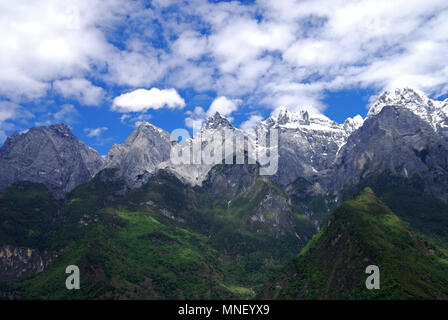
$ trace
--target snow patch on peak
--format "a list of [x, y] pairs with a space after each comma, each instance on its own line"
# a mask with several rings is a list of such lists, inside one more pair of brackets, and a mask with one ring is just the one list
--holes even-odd
[[169, 133], [162, 129], [147, 121], [143, 121], [139, 123], [135, 131], [136, 134], [143, 131], [144, 132], [146, 132], [146, 129], [150, 129], [154, 132], [165, 135]]
[[364, 120], [361, 115], [356, 115], [356, 116], [352, 118], [350, 117], [346, 119], [343, 125], [346, 132], [351, 133], [353, 132], [362, 126], [364, 122]]
[[397, 88], [393, 90], [384, 91], [378, 98], [375, 103], [371, 106], [367, 116], [368, 117], [378, 114], [384, 106], [405, 106], [413, 111], [429, 104], [430, 100], [423, 92], [417, 89], [407, 87], [405, 88]]
[[202, 132], [203, 131], [207, 129], [216, 129], [221, 127], [233, 129], [234, 128], [229, 121], [224, 117], [217, 111], [213, 116], [208, 117], [202, 128]]
[[381, 112], [382, 108], [390, 106], [403, 107], [408, 109], [431, 125], [435, 131], [446, 130], [448, 127], [448, 100], [443, 101], [433, 100], [427, 97], [422, 91], [407, 87], [383, 92], [371, 107], [367, 115], [367, 118], [375, 115]]
[[269, 127], [273, 127], [276, 126], [280, 128], [291, 129], [319, 130], [323, 130], [325, 131], [338, 129], [340, 125], [335, 122], [331, 120], [323, 114], [314, 113], [304, 110], [294, 112], [290, 111], [285, 107], [279, 107], [277, 117], [273, 116], [262, 122], [262, 125]]

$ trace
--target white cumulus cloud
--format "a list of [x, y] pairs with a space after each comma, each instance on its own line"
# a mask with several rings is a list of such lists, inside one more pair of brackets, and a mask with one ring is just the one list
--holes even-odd
[[94, 85], [86, 79], [78, 78], [74, 78], [72, 79], [62, 80], [58, 80], [53, 83], [54, 90], [61, 94], [64, 98], [72, 98], [78, 100], [82, 105], [91, 106], [96, 106], [100, 104], [104, 98], [105, 92], [103, 88]]
[[221, 96], [214, 99], [206, 112], [202, 107], [197, 107], [192, 111], [188, 111], [185, 113], [189, 116], [185, 120], [185, 125], [190, 128], [194, 128], [197, 129], [201, 127], [203, 122], [207, 119], [207, 117], [213, 116], [217, 112], [219, 112], [221, 116], [226, 117], [229, 121], [233, 121], [232, 113], [238, 110], [238, 106], [243, 102], [239, 99], [230, 99], [224, 96]]
[[189, 115], [185, 120], [185, 125], [189, 128], [199, 129], [201, 127], [207, 116], [205, 110], [201, 107], [195, 107], [193, 111], [187, 111], [186, 114]]
[[238, 107], [242, 102], [242, 100], [238, 99], [229, 99], [225, 96], [221, 96], [214, 99], [206, 113], [208, 117], [209, 116], [213, 115], [217, 112], [219, 112], [222, 116], [226, 117], [230, 116], [233, 112], [237, 111]]
[[143, 112], [153, 108], [155, 110], [163, 108], [175, 109], [177, 108], [182, 109], [186, 105], [184, 100], [175, 89], [165, 89], [151, 88], [150, 90], [144, 89], [138, 89], [128, 93], [125, 93], [115, 98], [113, 102], [112, 110], [123, 113], [134, 112]]
[[92, 138], [94, 137], [98, 138], [102, 133], [108, 130], [108, 128], [106, 127], [100, 127], [98, 128], [85, 128], [84, 131], [88, 137]]
[[251, 115], [248, 120], [244, 121], [246, 122], [241, 123], [240, 128], [245, 131], [253, 131], [256, 127], [263, 119], [263, 117], [259, 115]]

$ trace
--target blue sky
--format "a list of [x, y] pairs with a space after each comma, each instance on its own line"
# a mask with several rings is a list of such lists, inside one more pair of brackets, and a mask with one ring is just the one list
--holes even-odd
[[30, 127], [66, 122], [77, 136], [102, 154], [106, 154], [113, 143], [122, 143], [139, 122], [148, 121], [168, 131], [178, 128], [190, 128], [217, 110], [228, 117], [236, 127], [251, 128], [283, 106], [293, 111], [304, 109], [323, 114], [338, 122], [359, 114], [365, 117], [368, 105], [385, 89], [408, 86], [417, 88], [433, 98], [444, 99], [448, 97], [448, 4], [446, 0], [379, 0], [375, 1], [323, 0], [265, 0], [253, 1], [159, 0], [155, 1], [131, 0], [51, 0], [29, 1], [0, 1], [0, 143], [15, 130], [21, 131]]

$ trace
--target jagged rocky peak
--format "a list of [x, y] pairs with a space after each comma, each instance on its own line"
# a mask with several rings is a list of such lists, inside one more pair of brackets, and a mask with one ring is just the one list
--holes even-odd
[[130, 187], [136, 187], [145, 182], [148, 177], [156, 171], [156, 168], [160, 163], [169, 159], [172, 143], [172, 139], [170, 134], [148, 122], [143, 122], [136, 128], [122, 144], [114, 144], [106, 157], [104, 168], [118, 168]]
[[300, 110], [296, 112], [289, 111], [286, 107], [280, 107], [277, 117], [271, 117], [261, 123], [267, 127], [272, 127], [276, 126], [280, 128], [291, 129], [300, 129], [317, 131], [340, 130], [347, 129], [350, 133], [361, 126], [363, 122], [362, 117], [358, 115], [353, 118], [347, 118], [345, 125], [341, 125], [322, 114], [312, 112], [305, 110]]
[[[176, 146], [178, 153], [191, 155], [191, 157], [187, 157], [190, 161], [179, 163], [174, 163], [170, 160], [162, 163], [158, 166], [158, 169], [164, 169], [172, 173], [183, 182], [190, 184], [194, 186], [199, 185], [207, 178], [207, 174], [212, 167], [216, 164], [220, 164], [225, 158], [232, 157], [234, 154], [226, 154], [222, 152], [226, 143], [233, 143], [233, 137], [237, 137], [240, 139], [248, 138], [247, 144], [255, 145], [247, 133], [232, 126], [230, 122], [218, 112], [215, 112], [214, 115], [210, 116], [203, 125], [200, 131], [195, 133], [193, 137], [182, 142]], [[204, 158], [206, 154], [211, 150], [220, 150], [221, 152], [216, 153], [216, 162], [208, 163]], [[229, 136], [226, 134], [230, 134], [232, 141], [225, 141]], [[245, 143], [243, 147], [245, 151], [247, 147]]]
[[398, 88], [391, 90], [384, 91], [378, 98], [376, 102], [372, 106], [369, 111], [369, 115], [379, 113], [384, 106], [405, 106], [409, 108], [416, 105], [421, 106], [427, 105], [431, 100], [422, 92], [420, 90], [407, 87], [404, 88]]
[[93, 149], [87, 146], [73, 135], [69, 127], [64, 124], [57, 124], [47, 127], [35, 127], [20, 133], [15, 132], [8, 138], [0, 149], [0, 190], [15, 182], [22, 181], [28, 181], [45, 184], [55, 195], [60, 196], [92, 178], [99, 170], [103, 164], [103, 158]]
[[363, 178], [389, 170], [392, 174], [407, 178], [419, 176], [425, 181], [427, 191], [445, 201], [448, 182], [448, 144], [441, 135], [434, 131], [428, 123], [409, 109], [401, 106], [391, 106], [382, 109], [378, 115], [367, 118], [363, 126], [349, 137], [347, 142], [338, 153], [338, 158], [330, 169], [329, 190], [342, 190], [344, 186], [356, 185]]
[[373, 116], [379, 113], [384, 107], [391, 106], [396, 106], [405, 107], [418, 114], [426, 113], [433, 106], [429, 98], [422, 92], [416, 89], [408, 88], [397, 88], [392, 90], [388, 90], [381, 93], [375, 102], [370, 108], [367, 117]]
[[142, 139], [152, 138], [154, 135], [157, 136], [159, 135], [164, 137], [170, 139], [170, 134], [164, 130], [150, 123], [150, 122], [145, 121], [138, 125], [138, 126], [130, 136], [129, 135], [130, 141], [128, 142], [132, 142], [137, 139], [144, 138]]
[[304, 110], [293, 112], [282, 106], [276, 116], [272, 116], [260, 124], [258, 129], [266, 131], [272, 128], [279, 129], [279, 135], [278, 152], [279, 156], [277, 173], [273, 176], [273, 181], [282, 186], [286, 186], [292, 183], [299, 177], [310, 177], [327, 168], [331, 165], [340, 149], [346, 142], [349, 135], [363, 124], [363, 120], [361, 116], [347, 119], [344, 124], [339, 124], [324, 115]]
[[448, 137], [448, 104], [447, 100], [443, 101], [433, 100], [429, 98], [420, 90], [407, 87], [405, 88], [399, 88], [383, 92], [369, 110], [367, 117], [371, 117], [377, 115], [385, 107], [389, 107], [394, 106], [407, 108], [426, 122], [436, 131], [441, 132], [444, 136]]
[[218, 112], [215, 112], [215, 114], [207, 118], [207, 119], [202, 128], [203, 130], [206, 129], [212, 129], [225, 128], [234, 129], [234, 128], [230, 122]]
[[346, 119], [343, 125], [346, 132], [351, 133], [353, 132], [362, 126], [364, 122], [364, 120], [361, 115], [356, 115], [356, 116], [352, 118], [350, 117]]
[[309, 136], [310, 135], [324, 135], [330, 140], [334, 140], [341, 147], [345, 142], [347, 137], [355, 130], [362, 126], [364, 119], [359, 115], [352, 118], [348, 118], [343, 124], [339, 124], [325, 116], [325, 115], [304, 110], [293, 112], [289, 111], [286, 107], [280, 107], [277, 117], [271, 116], [259, 125], [267, 129], [273, 127], [283, 129], [283, 132], [289, 131], [294, 132], [302, 132]]
[[310, 115], [307, 111], [301, 110], [297, 112], [293, 112], [289, 111], [286, 107], [283, 106], [279, 108], [279, 112], [275, 123], [281, 126], [287, 126], [288, 124], [305, 125], [309, 125], [310, 123]]

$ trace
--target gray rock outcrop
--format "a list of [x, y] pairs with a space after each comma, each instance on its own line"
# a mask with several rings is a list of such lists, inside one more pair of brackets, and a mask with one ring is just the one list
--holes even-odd
[[146, 182], [150, 175], [155, 173], [157, 167], [160, 163], [169, 159], [172, 144], [171, 140], [171, 136], [168, 132], [156, 127], [148, 122], [144, 122], [137, 127], [125, 141], [122, 145], [117, 144], [113, 145], [106, 157], [103, 168], [116, 168], [120, 169], [122, 175], [128, 185], [132, 188], [137, 187]]
[[378, 114], [370, 116], [361, 128], [351, 135], [346, 143], [342, 148], [334, 164], [322, 179], [322, 183], [326, 185], [327, 191], [338, 192], [346, 185], [354, 185], [362, 178], [374, 173], [380, 173], [388, 169], [393, 175], [409, 178], [416, 175], [424, 179], [426, 191], [446, 202], [448, 193], [448, 144], [442, 136], [438, 134], [430, 124], [409, 109], [397, 106], [389, 106], [383, 108]]
[[32, 128], [23, 133], [14, 133], [8, 138], [0, 149], [0, 190], [17, 181], [29, 181], [37, 183], [43, 183], [56, 195], [60, 197], [77, 186], [90, 180], [99, 170], [103, 163], [102, 157], [94, 150], [86, 145], [73, 135], [69, 127], [63, 123], [46, 127]]
[[310, 177], [330, 167], [340, 149], [346, 142], [351, 133], [359, 128], [363, 124], [363, 119], [359, 116], [347, 119], [344, 124], [339, 124], [329, 119], [323, 115], [311, 114], [305, 111], [295, 112], [291, 112], [284, 108], [280, 110], [277, 118], [271, 117], [261, 123], [258, 129], [262, 131], [266, 131], [272, 129], [277, 129], [279, 133], [278, 152], [279, 157], [278, 162], [278, 170], [276, 174], [272, 176], [272, 180], [281, 186], [286, 186], [292, 183], [299, 177]]

